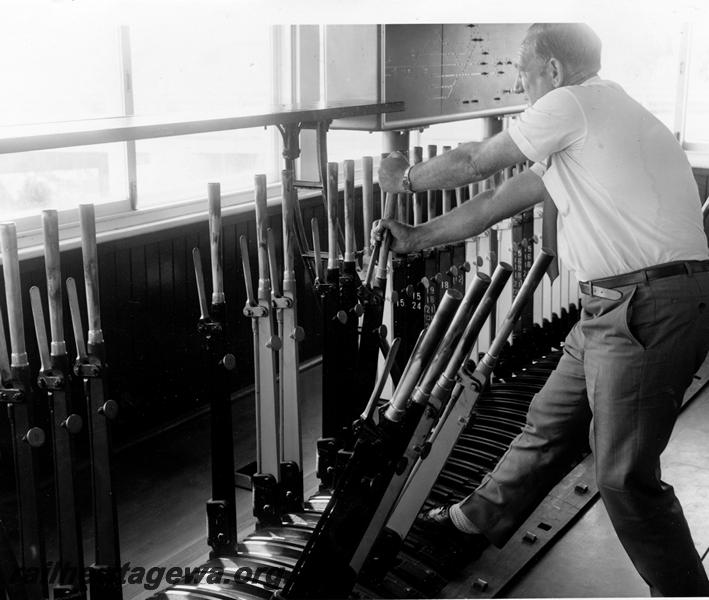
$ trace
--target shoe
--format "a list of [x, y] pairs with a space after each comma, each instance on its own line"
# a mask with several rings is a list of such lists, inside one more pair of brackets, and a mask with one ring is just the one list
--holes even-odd
[[451, 558], [455, 557], [463, 559], [467, 562], [477, 559], [489, 544], [488, 540], [482, 533], [469, 534], [457, 529], [450, 518], [450, 505], [443, 505], [419, 512], [416, 523], [421, 534], [428, 540], [437, 545], [436, 542], [444, 542]]
[[455, 533], [456, 532], [467, 535], [455, 527], [450, 516], [450, 505], [442, 505], [427, 510], [423, 510], [417, 517], [417, 522], [423, 531], [436, 535]]

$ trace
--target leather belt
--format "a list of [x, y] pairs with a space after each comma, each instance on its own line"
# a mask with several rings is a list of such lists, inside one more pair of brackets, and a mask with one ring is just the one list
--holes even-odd
[[622, 299], [622, 293], [614, 288], [647, 282], [653, 280], [676, 275], [709, 271], [709, 261], [683, 261], [663, 264], [620, 275], [579, 283], [579, 288], [583, 294], [614, 300]]

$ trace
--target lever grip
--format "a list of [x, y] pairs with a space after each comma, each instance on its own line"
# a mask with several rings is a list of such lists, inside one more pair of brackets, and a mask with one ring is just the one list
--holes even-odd
[[245, 287], [248, 305], [253, 307], [257, 305], [253, 290], [253, 286], [247, 240], [245, 236], [241, 234], [240, 239], [240, 245], [243, 273], [244, 273]]
[[6, 337], [4, 323], [4, 317], [0, 311], [0, 386], [6, 383], [10, 383], [12, 379]]
[[75, 280], [69, 276], [66, 281], [68, 303], [69, 303], [73, 331], [78, 359], [82, 362], [87, 361], [87, 352], [85, 343], [80, 311], [78, 296]]
[[223, 267], [221, 238], [222, 230], [221, 207], [221, 191], [219, 183], [208, 183], [209, 222], [210, 246], [212, 281], [212, 304], [224, 304], [225, 300], [223, 282]]
[[0, 246], [2, 257], [3, 269], [10, 335], [11, 367], [24, 367], [29, 365], [25, 344], [24, 327], [21, 294], [16, 229], [15, 223], [2, 223], [0, 227]]
[[267, 245], [267, 230], [268, 226], [267, 211], [267, 187], [265, 175], [255, 175], [255, 207], [258, 253], [258, 261], [259, 281], [257, 293], [258, 300], [270, 304], [271, 300], [271, 287], [269, 261]]
[[[413, 198], [413, 223], [415, 226], [421, 224], [423, 220], [423, 197], [421, 193], [414, 193]], [[417, 164], [423, 161], [423, 148], [420, 146], [414, 146], [412, 154], [412, 164]]]
[[51, 370], [51, 360], [42, 304], [40, 291], [37, 286], [30, 287], [30, 296], [33, 319], [41, 365], [41, 370], [44, 372]]
[[51, 356], [66, 356], [66, 345], [64, 335], [61, 276], [58, 218], [57, 210], [44, 210], [42, 214], [44, 241], [45, 266], [47, 286], [48, 308], [51, 336]]
[[344, 262], [355, 262], [356, 241], [355, 240], [355, 213], [354, 208], [355, 204], [354, 197], [354, 188], [355, 184], [354, 169], [354, 160], [345, 160], [343, 164], [344, 176], [345, 176], [344, 199], [345, 240], [345, 245]]
[[279, 298], [283, 295], [281, 289], [281, 279], [278, 274], [277, 256], [276, 251], [275, 241], [272, 229], [268, 228], [266, 233], [267, 237], [267, 246], [271, 283], [273, 296]]
[[293, 173], [289, 170], [285, 168], [282, 172], [282, 192], [283, 196], [282, 207], [283, 245], [284, 263], [283, 261], [284, 281], [288, 274], [294, 272], [295, 239], [294, 241], [295, 216], [297, 205], [297, 192], [293, 185]]
[[195, 247], [192, 250], [193, 263], [195, 274], [195, 279], [197, 288], [200, 313], [200, 318], [204, 320], [209, 318], [209, 309], [207, 300], [201, 255], [199, 248]]
[[[377, 283], [378, 287], [384, 288], [387, 277], [387, 265], [392, 239], [390, 231], [386, 230], [383, 236], [379, 251], [376, 274]], [[396, 212], [396, 195], [392, 193], [387, 193], [385, 203], [383, 218], [390, 219], [394, 219]]]
[[363, 228], [365, 239], [365, 254], [370, 257], [371, 254], [369, 239], [370, 233], [372, 228], [373, 220], [373, 158], [369, 156], [362, 157], [362, 198], [363, 220]]
[[328, 269], [333, 270], [338, 268], [338, 217], [337, 210], [338, 188], [338, 164], [331, 161], [328, 165], [327, 196], [328, 236]]
[[98, 263], [94, 204], [79, 204], [82, 249], [88, 321], [88, 346], [103, 343], [103, 335], [101, 327]]
[[314, 256], [314, 262], [317, 279], [321, 282], [324, 282], [324, 275], [323, 271], [320, 240], [319, 227], [317, 218], [311, 218], [311, 227], [313, 240]]
[[519, 316], [525, 304], [533, 295], [534, 291], [543, 277], [547, 268], [556, 255], [551, 251], [543, 247], [532, 265], [510, 308], [508, 313], [498, 327], [496, 335], [487, 352], [476, 369], [485, 377], [491, 373], [506, 342], [513, 330], [515, 321]]
[[401, 342], [401, 338], [395, 338], [390, 346], [382, 372], [369, 400], [361, 416], [364, 421], [372, 417], [378, 400], [395, 364], [395, 359]]

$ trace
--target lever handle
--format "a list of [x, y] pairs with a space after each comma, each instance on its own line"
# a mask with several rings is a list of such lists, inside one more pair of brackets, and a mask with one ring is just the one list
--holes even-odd
[[364, 280], [364, 285], [371, 287], [372, 283], [372, 278], [376, 264], [375, 257], [378, 257], [380, 252], [381, 243], [378, 239], [372, 249], [370, 258]]
[[51, 368], [51, 359], [50, 355], [41, 297], [40, 291], [37, 286], [30, 287], [30, 296], [32, 312], [42, 372], [48, 372]]
[[295, 240], [294, 236], [295, 224], [295, 215], [298, 210], [298, 200], [297, 191], [293, 184], [293, 176], [290, 170], [286, 169], [282, 171], [282, 193], [283, 197], [282, 208], [283, 244], [284, 263], [283, 261], [284, 280], [294, 272]]
[[78, 359], [82, 362], [86, 362], [87, 358], [87, 352], [85, 343], [80, 311], [78, 296], [75, 280], [70, 277], [66, 279], [67, 294], [76, 348]]
[[313, 241], [315, 270], [317, 279], [321, 282], [325, 280], [323, 271], [319, 230], [317, 218], [311, 218], [311, 226]]
[[272, 292], [273, 296], [277, 298], [282, 297], [281, 284], [281, 278], [279, 277], [275, 241], [272, 229], [268, 228], [266, 233], [267, 237], [267, 243], [268, 259], [270, 272]]
[[192, 249], [192, 253], [195, 275], [195, 279], [197, 288], [200, 311], [200, 319], [205, 320], [209, 318], [209, 309], [207, 299], [201, 255], [199, 248], [195, 247]]
[[[415, 226], [421, 224], [423, 220], [423, 195], [420, 193], [414, 193], [413, 198], [413, 223]], [[412, 164], [416, 164], [422, 162], [423, 158], [423, 148], [420, 146], [414, 146], [412, 154]]]
[[61, 275], [58, 218], [57, 210], [44, 210], [42, 214], [44, 241], [45, 266], [47, 286], [48, 308], [51, 336], [51, 356], [66, 356], [66, 345], [64, 336]]
[[330, 162], [328, 166], [327, 197], [328, 235], [328, 269], [333, 270], [338, 268], [338, 217], [337, 210], [338, 188], [338, 163]]
[[98, 261], [96, 234], [95, 213], [93, 204], [83, 204], [79, 206], [82, 250], [84, 269], [88, 324], [88, 345], [103, 343], [103, 335], [101, 327], [99, 288]]
[[[427, 191], [427, 221], [433, 219], [436, 215], [436, 205], [437, 191], [432, 189]], [[427, 148], [428, 158], [429, 160], [437, 155], [437, 145], [428, 145]]]
[[16, 230], [15, 223], [2, 223], [0, 227], [0, 241], [8, 316], [8, 321], [10, 333], [11, 363], [12, 367], [23, 367], [29, 364], [27, 356], [25, 343], [19, 268]]
[[240, 246], [246, 293], [247, 295], [247, 301], [248, 305], [253, 307], [257, 305], [253, 290], [253, 285], [247, 241], [245, 235], [240, 235]]
[[[386, 230], [384, 234], [383, 239], [380, 245], [377, 264], [376, 279], [383, 288], [387, 278], [387, 265], [392, 237], [390, 231]], [[395, 217], [396, 209], [396, 195], [392, 193], [387, 193], [386, 198], [383, 218], [391, 219]]]
[[384, 366], [380, 377], [372, 393], [365, 409], [361, 415], [362, 420], [366, 420], [372, 417], [378, 400], [394, 365], [396, 356], [398, 351], [401, 339], [395, 338], [389, 348]]
[[373, 158], [369, 156], [362, 157], [362, 197], [363, 219], [363, 228], [365, 239], [365, 254], [368, 258], [372, 255], [369, 242], [369, 238], [373, 222]]
[[221, 237], [222, 231], [221, 206], [221, 192], [219, 183], [208, 183], [209, 222], [210, 245], [212, 280], [212, 304], [224, 304], [225, 300], [223, 284], [223, 269]]
[[4, 322], [4, 317], [0, 311], [0, 387], [6, 383], [10, 383], [12, 379], [12, 374], [9, 359]]
[[344, 209], [345, 231], [345, 243], [344, 262], [355, 262], [355, 252], [356, 248], [355, 233], [355, 213], [354, 208], [355, 204], [354, 195], [355, 180], [354, 171], [354, 160], [344, 160], [343, 167], [345, 180], [344, 193]]

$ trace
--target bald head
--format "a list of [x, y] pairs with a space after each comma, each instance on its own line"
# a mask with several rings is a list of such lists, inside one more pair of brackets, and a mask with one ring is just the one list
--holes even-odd
[[598, 73], [601, 67], [601, 40], [588, 25], [581, 23], [538, 23], [532, 25], [528, 30], [521, 48], [523, 53], [531, 52], [534, 56], [544, 61], [554, 58], [563, 64], [565, 71], [563, 86], [578, 83]]

